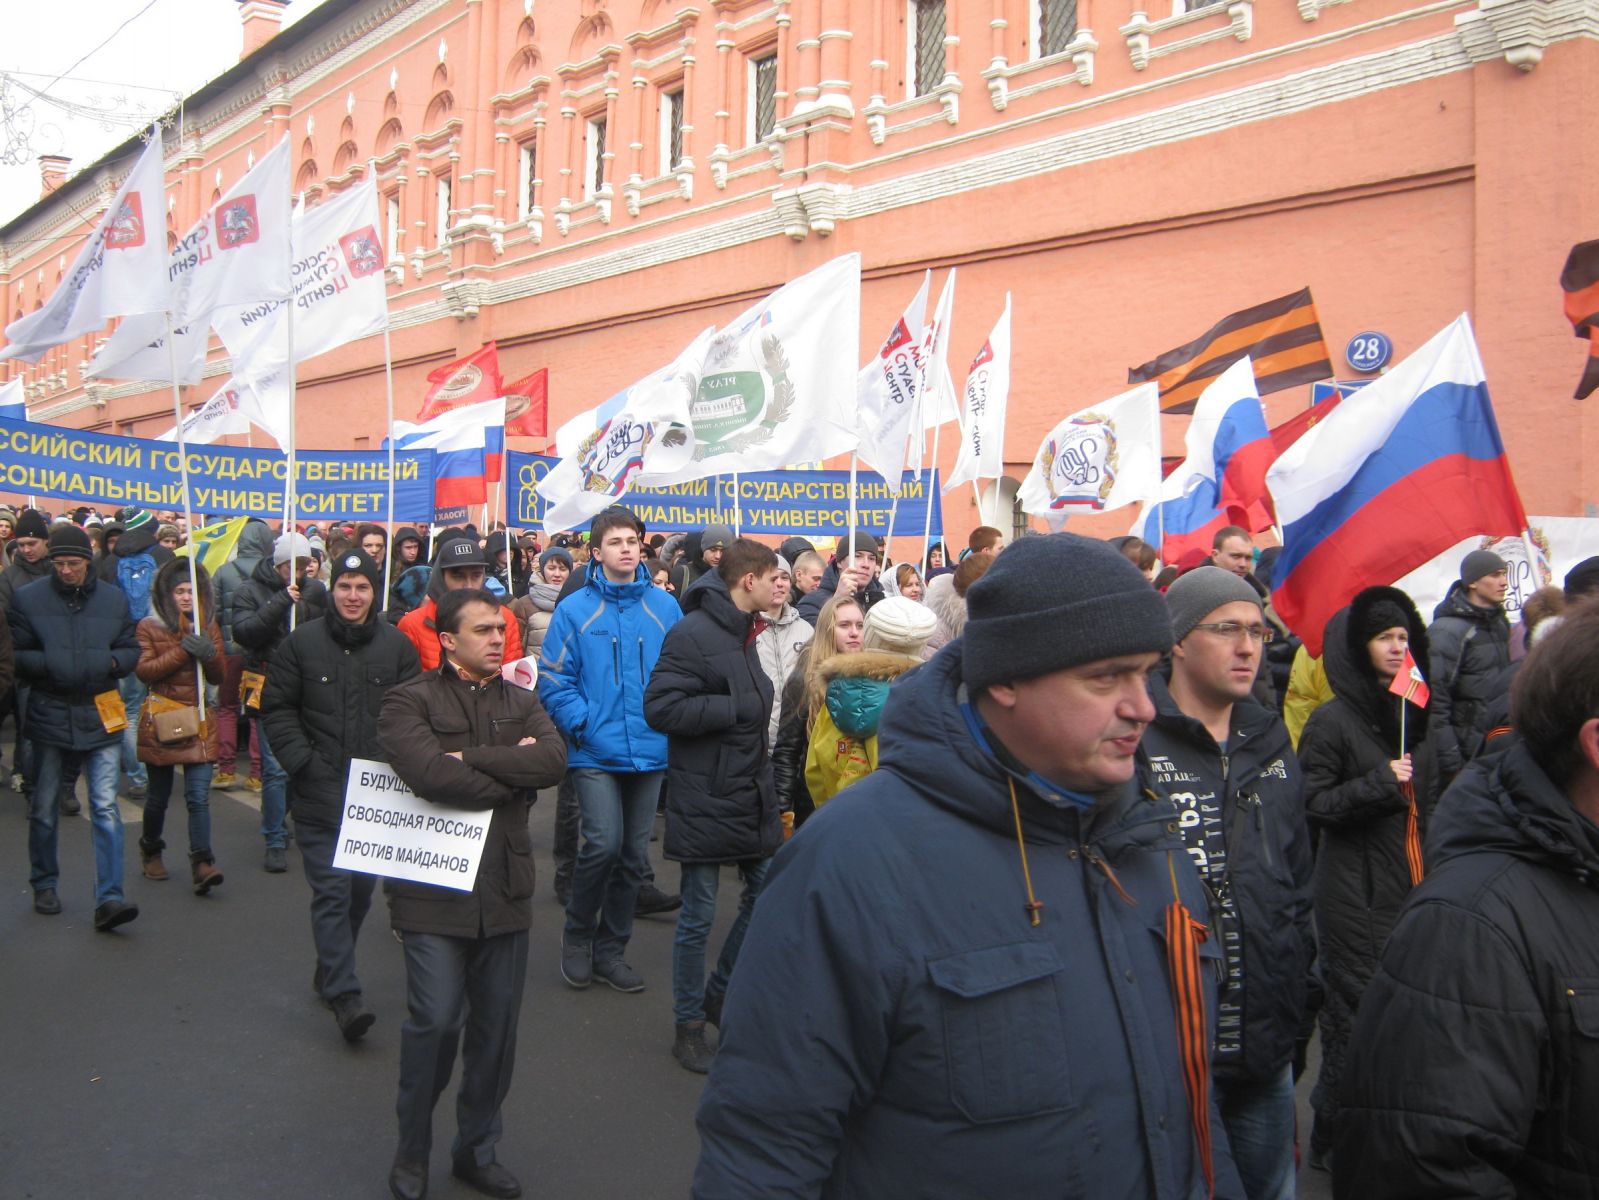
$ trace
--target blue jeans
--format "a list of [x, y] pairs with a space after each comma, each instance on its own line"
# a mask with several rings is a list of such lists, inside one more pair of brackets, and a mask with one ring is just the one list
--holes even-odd
[[265, 723], [256, 716], [255, 723], [257, 742], [261, 757], [261, 832], [268, 848], [284, 848], [288, 845], [285, 821], [287, 806], [287, 774], [280, 765], [269, 745]]
[[[184, 797], [188, 814], [188, 840], [191, 861], [214, 861], [211, 851], [211, 823], [208, 799], [213, 770], [213, 763], [192, 763], [183, 765], [184, 781]], [[139, 847], [146, 853], [157, 853], [166, 847], [162, 838], [167, 807], [172, 793], [177, 767], [148, 765], [148, 791], [144, 807], [143, 828]]]
[[631, 936], [637, 894], [646, 876], [649, 843], [663, 772], [613, 773], [588, 767], [572, 770], [580, 809], [582, 844], [575, 862], [564, 936], [569, 944], [593, 943], [593, 962], [603, 965], [621, 959]]
[[1292, 1200], [1296, 1194], [1295, 1149], [1295, 1098], [1291, 1064], [1286, 1064], [1276, 1077], [1263, 1081], [1216, 1082], [1214, 1090], [1220, 1112], [1247, 1200]]
[[30, 801], [29, 826], [30, 882], [34, 892], [58, 887], [58, 790], [65, 762], [69, 760], [82, 765], [88, 781], [96, 871], [95, 906], [123, 899], [123, 829], [116, 797], [120, 766], [120, 746], [117, 741], [82, 752], [34, 743], [35, 789]]
[[136, 786], [147, 786], [147, 774], [145, 766], [137, 758], [137, 736], [141, 710], [149, 688], [132, 673], [118, 680], [118, 689], [124, 702], [127, 726], [122, 735], [120, 760], [122, 773]]
[[680, 888], [682, 906], [676, 928], [673, 950], [674, 1019], [677, 1025], [704, 1019], [704, 997], [724, 995], [771, 859], [751, 859], [738, 864], [744, 887], [737, 916], [727, 934], [714, 972], [707, 982], [705, 975], [706, 949], [714, 918], [722, 863], [682, 863]]

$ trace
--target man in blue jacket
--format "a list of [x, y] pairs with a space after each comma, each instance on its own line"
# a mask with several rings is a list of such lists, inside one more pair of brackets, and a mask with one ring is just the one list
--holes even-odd
[[1154, 712], [1145, 681], [1172, 640], [1166, 606], [1135, 566], [1104, 542], [1064, 534], [1018, 540], [969, 591], [965, 636], [894, 684], [880, 729], [879, 769], [826, 805], [776, 857], [755, 910], [725, 1004], [721, 1043], [697, 1116], [703, 1145], [692, 1192], [697, 1197], [1058, 1197], [1198, 1200], [1242, 1194], [1207, 1085], [1209, 1011], [1220, 951], [1194, 924], [1209, 919], [1203, 889], [1178, 833], [1174, 809], [1141, 799], [1134, 785], [1135, 750]]
[[648, 869], [648, 847], [666, 763], [666, 738], [645, 724], [644, 694], [667, 631], [682, 615], [670, 594], [653, 586], [643, 555], [643, 528], [633, 512], [618, 505], [601, 513], [592, 524], [593, 559], [584, 588], [557, 605], [541, 648], [538, 695], [568, 744], [567, 765], [574, 778], [581, 815], [582, 844], [574, 868], [561, 953], [561, 972], [568, 984], [581, 990], [596, 977], [620, 992], [643, 991], [644, 981], [623, 957], [631, 935], [636, 899]]
[[58, 784], [65, 766], [82, 766], [89, 785], [96, 872], [94, 924], [104, 932], [137, 918], [138, 907], [125, 902], [123, 888], [123, 833], [116, 795], [121, 756], [122, 707], [117, 682], [132, 673], [141, 653], [124, 592], [98, 578], [91, 568], [92, 552], [87, 534], [76, 525], [60, 524], [50, 533], [48, 551], [55, 573], [25, 586], [14, 594], [8, 615], [18, 674], [30, 686], [26, 727], [35, 748], [36, 785], [29, 809], [29, 846], [35, 911], [48, 916], [62, 912], [58, 894]]

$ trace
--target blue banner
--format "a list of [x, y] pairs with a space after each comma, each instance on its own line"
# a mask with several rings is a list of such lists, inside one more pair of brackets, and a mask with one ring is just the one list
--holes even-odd
[[[129, 505], [161, 510], [182, 510], [181, 462], [176, 442], [107, 435], [42, 424], [0, 420], [0, 491], [113, 507]], [[187, 447], [192, 510], [202, 514], [282, 519], [288, 456], [281, 450], [206, 445]], [[297, 520], [345, 519], [382, 521], [387, 513], [387, 453], [370, 451], [300, 451], [296, 451]], [[427, 523], [434, 514], [433, 450], [396, 452], [395, 520]]]
[[[749, 534], [840, 536], [848, 531], [850, 473], [843, 471], [778, 470], [738, 475], [741, 530]], [[620, 502], [635, 511], [650, 532], [691, 531], [713, 523], [734, 526], [734, 476], [719, 476], [665, 488], [630, 490]], [[935, 538], [943, 534], [937, 475], [934, 471], [930, 488], [926, 477], [906, 472], [897, 509], [884, 479], [864, 469], [857, 480], [857, 529], [888, 537], [890, 511], [894, 512], [893, 536], [923, 536], [929, 494], [934, 498], [931, 533]], [[560, 462], [558, 458], [508, 450], [505, 470], [514, 527], [541, 527], [547, 506], [533, 489]]]

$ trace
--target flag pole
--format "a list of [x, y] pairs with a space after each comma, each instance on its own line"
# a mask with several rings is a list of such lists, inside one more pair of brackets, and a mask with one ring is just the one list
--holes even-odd
[[[383, 342], [385, 366], [386, 406], [387, 478], [387, 526], [389, 541], [384, 557], [383, 592], [377, 599], [377, 611], [384, 611], [388, 606], [392, 581], [395, 515], [395, 440], [393, 432], [394, 416], [394, 387], [393, 382], [391, 336], [385, 286], [385, 320], [383, 330]], [[369, 175], [375, 184], [377, 175], [375, 159], [369, 157], [368, 166]]]
[[924, 561], [930, 551], [931, 543], [931, 524], [933, 505], [938, 499], [934, 488], [939, 450], [941, 425], [935, 426], [932, 447], [932, 454], [929, 464], [929, 477], [927, 487], [927, 508], [924, 520]]
[[504, 519], [504, 538], [507, 557], [507, 594], [511, 599], [515, 599], [515, 571], [512, 564], [513, 553], [509, 521], [508, 494], [504, 461], [502, 456], [500, 487], [500, 510]]
[[[181, 398], [181, 391], [178, 376], [172, 313], [170, 309], [164, 311], [166, 337], [176, 428], [183, 505], [186, 528], [194, 530]], [[193, 604], [192, 624], [196, 634], [203, 634], [201, 597], [197, 579], [197, 548], [191, 544], [189, 551], [189, 579]], [[196, 675], [198, 720], [203, 723], [206, 718], [203, 660], [196, 658], [194, 664]], [[182, 633], [180, 616], [178, 634]]]
[[848, 562], [853, 565], [856, 546], [856, 531], [858, 515], [857, 504], [858, 476], [858, 452], [852, 451], [850, 456], [848, 514]]
[[971, 482], [974, 490], [974, 494], [980, 525], [986, 525], [987, 521], [985, 517], [984, 508], [980, 486], [978, 479], [974, 478]]
[[[286, 448], [287, 460], [285, 535], [296, 532], [294, 518], [297, 512], [296, 401], [296, 377], [293, 330], [296, 293], [291, 279], [285, 319], [288, 387], [288, 402], [287, 425], [289, 444]], [[293, 556], [291, 539], [290, 577], [289, 585], [298, 588], [297, 559]], [[291, 634], [296, 627], [298, 604], [292, 602], [289, 613]], [[291, 228], [290, 259], [292, 268], [294, 250], [292, 238], [292, 212], [294, 199], [291, 181], [290, 190]]]
[[742, 537], [741, 525], [742, 511], [741, 502], [740, 473], [736, 471], [732, 473], [733, 487], [734, 537]]

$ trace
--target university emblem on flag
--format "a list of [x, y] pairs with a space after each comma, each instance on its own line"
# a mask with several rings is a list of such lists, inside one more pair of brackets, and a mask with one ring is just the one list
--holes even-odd
[[690, 417], [697, 443], [694, 453], [695, 460], [748, 451], [770, 440], [774, 431], [792, 414], [797, 399], [788, 361], [780, 338], [768, 329], [769, 312], [756, 322], [754, 330], [743, 329], [719, 335], [711, 342], [705, 357], [705, 368], [690, 405]]
[[382, 270], [383, 262], [375, 227], [368, 226], [363, 229], [346, 234], [338, 239], [352, 277], [359, 278], [369, 276]]
[[431, 399], [436, 403], [447, 404], [475, 392], [484, 377], [481, 368], [473, 363], [466, 363], [440, 385]]
[[1040, 452], [1040, 466], [1050, 494], [1049, 508], [1057, 510], [1078, 505], [1101, 510], [1114, 487], [1119, 460], [1115, 422], [1097, 413], [1089, 412], [1073, 420], [1062, 436], [1048, 438]]
[[122, 201], [115, 216], [107, 227], [104, 244], [107, 249], [129, 249], [144, 245], [145, 239], [145, 226], [143, 218], [141, 197], [138, 192], [130, 192]]
[[216, 226], [218, 245], [223, 250], [233, 249], [258, 241], [260, 232], [254, 195], [245, 195], [228, 200], [217, 209]]
[[651, 425], [623, 414], [607, 423], [583, 440], [578, 449], [578, 465], [583, 477], [583, 490], [617, 497], [625, 491], [631, 478], [642, 466], [644, 456], [654, 437]]

